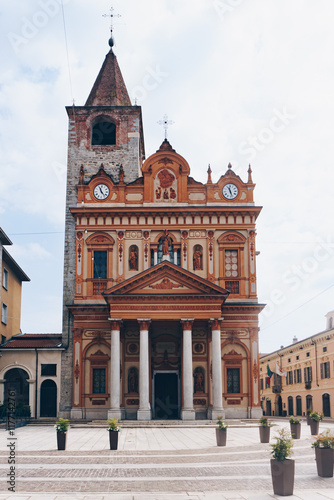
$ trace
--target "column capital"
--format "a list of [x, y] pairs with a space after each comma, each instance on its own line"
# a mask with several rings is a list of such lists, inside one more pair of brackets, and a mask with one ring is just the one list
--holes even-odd
[[183, 331], [188, 330], [192, 330], [192, 326], [194, 321], [194, 318], [186, 319], [182, 319], [181, 317], [181, 320], [180, 320], [183, 327]]
[[210, 318], [209, 323], [212, 331], [216, 330], [220, 330], [222, 321], [224, 321], [223, 320], [222, 316], [221, 318]]
[[122, 322], [122, 319], [118, 318], [108, 318], [109, 321], [111, 321], [111, 330], [114, 331], [120, 331], [121, 326]]
[[137, 320], [140, 326], [140, 331], [148, 331], [151, 320], [149, 317], [149, 319], [137, 318]]

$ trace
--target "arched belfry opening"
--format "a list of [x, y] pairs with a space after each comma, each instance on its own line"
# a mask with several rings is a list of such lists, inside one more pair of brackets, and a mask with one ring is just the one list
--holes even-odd
[[104, 118], [99, 120], [93, 124], [92, 128], [91, 137], [91, 144], [94, 146], [103, 146], [116, 145], [116, 125], [110, 120]]

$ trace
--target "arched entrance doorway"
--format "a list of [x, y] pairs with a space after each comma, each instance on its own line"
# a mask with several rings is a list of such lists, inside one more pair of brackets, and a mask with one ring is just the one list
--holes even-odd
[[270, 399], [266, 401], [266, 408], [265, 412], [266, 416], [271, 416], [271, 401]]
[[282, 398], [279, 394], [276, 398], [275, 407], [275, 415], [277, 416], [281, 416], [283, 415], [282, 402]]
[[56, 383], [52, 380], [48, 379], [43, 381], [41, 385], [40, 392], [40, 417], [57, 417], [57, 388]]
[[24, 370], [20, 368], [14, 368], [7, 371], [4, 378], [5, 379], [4, 394], [4, 402], [7, 402], [9, 392], [15, 393], [15, 399], [16, 407], [19, 405], [29, 405], [29, 386], [28, 381], [29, 377], [28, 373]]
[[328, 393], [324, 393], [322, 397], [323, 411], [323, 413], [325, 417], [329, 417], [331, 416], [330, 405], [330, 396]]
[[290, 396], [288, 398], [288, 415], [292, 416], [294, 414], [293, 409], [293, 398], [294, 397]]

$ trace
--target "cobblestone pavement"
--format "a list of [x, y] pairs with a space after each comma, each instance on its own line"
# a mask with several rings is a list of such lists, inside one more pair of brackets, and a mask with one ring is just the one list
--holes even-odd
[[[67, 451], [56, 451], [56, 434], [53, 426], [28, 426], [16, 430], [14, 436], [1, 429], [0, 442], [0, 500], [183, 500], [266, 499], [279, 498], [273, 495], [269, 463], [271, 446], [259, 443], [259, 430], [254, 427], [228, 428], [227, 447], [216, 447], [215, 428], [125, 428], [121, 430], [118, 451], [109, 451], [107, 430], [100, 428], [71, 428], [68, 433]], [[334, 478], [319, 478], [317, 474], [309, 427], [303, 422], [301, 439], [294, 442], [296, 467], [294, 496], [288, 498], [306, 500], [317, 500], [334, 499]], [[10, 443], [15, 443], [15, 492], [8, 490], [7, 475], [10, 471], [8, 461]], [[271, 429], [272, 438], [279, 427], [289, 427], [287, 420], [276, 421], [277, 426]], [[334, 423], [321, 423], [320, 431], [330, 427], [334, 431]]]

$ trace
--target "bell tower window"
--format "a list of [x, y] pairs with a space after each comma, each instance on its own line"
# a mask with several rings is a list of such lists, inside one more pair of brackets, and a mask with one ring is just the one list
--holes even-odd
[[99, 121], [92, 126], [91, 141], [91, 145], [97, 146], [116, 145], [116, 128], [115, 124], [111, 121], [103, 120], [104, 121]]

